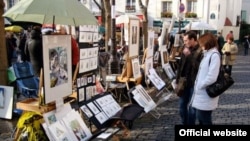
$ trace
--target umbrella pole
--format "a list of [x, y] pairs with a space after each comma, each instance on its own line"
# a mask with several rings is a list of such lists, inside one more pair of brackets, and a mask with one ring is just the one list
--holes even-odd
[[53, 33], [55, 30], [55, 23], [54, 25], [55, 21], [55, 16], [53, 16], [53, 20], [52, 27]]

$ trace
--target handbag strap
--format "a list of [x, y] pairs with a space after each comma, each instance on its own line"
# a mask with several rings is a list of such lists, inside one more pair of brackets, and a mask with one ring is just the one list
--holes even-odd
[[209, 64], [210, 65], [212, 55], [215, 53], [216, 53], [220, 56], [221, 55], [217, 52], [213, 52], [211, 56], [210, 55]]

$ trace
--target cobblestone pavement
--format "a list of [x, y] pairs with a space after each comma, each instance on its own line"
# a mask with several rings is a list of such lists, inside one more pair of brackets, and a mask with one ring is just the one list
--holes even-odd
[[[220, 96], [219, 106], [213, 113], [213, 120], [214, 124], [230, 125], [235, 124], [245, 125], [250, 124], [250, 76], [250, 55], [245, 57], [240, 49], [238, 57], [232, 71], [232, 76], [235, 80], [235, 84], [227, 90], [224, 94]], [[178, 96], [173, 95], [169, 100], [163, 103], [156, 108], [161, 115], [159, 119], [154, 118], [151, 114], [147, 114], [135, 120], [130, 136], [120, 139], [126, 141], [174, 141], [174, 127], [176, 124], [180, 124], [180, 118], [178, 112]], [[10, 141], [11, 139], [12, 132], [17, 121], [15, 117], [13, 120], [0, 119], [0, 141]]]

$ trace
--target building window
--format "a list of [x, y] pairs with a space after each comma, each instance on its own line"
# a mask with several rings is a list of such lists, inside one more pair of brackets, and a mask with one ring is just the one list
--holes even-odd
[[162, 12], [172, 12], [172, 1], [163, 1], [162, 4]]
[[136, 2], [136, 0], [126, 0], [126, 8], [125, 8], [127, 13], [131, 12], [135, 12]]
[[247, 11], [246, 10], [242, 10], [241, 13], [241, 20], [245, 22], [247, 21]]
[[187, 3], [187, 12], [191, 12], [196, 13], [197, 11], [197, 0], [188, 0]]
[[15, 1], [16, 0], [8, 0], [9, 6], [8, 4], [8, 8], [11, 8], [13, 5], [14, 7]]
[[215, 19], [216, 17], [214, 13], [213, 12], [210, 16], [210, 19]]

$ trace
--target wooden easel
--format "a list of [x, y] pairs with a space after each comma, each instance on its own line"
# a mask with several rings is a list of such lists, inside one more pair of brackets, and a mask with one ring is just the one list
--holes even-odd
[[136, 57], [130, 58], [129, 59], [128, 54], [124, 54], [126, 55], [126, 59], [124, 67], [122, 71], [121, 76], [118, 76], [117, 78], [118, 82], [126, 83], [127, 88], [129, 91], [129, 87], [128, 83], [131, 82], [135, 83], [137, 85], [141, 83], [142, 77], [138, 78], [137, 79], [133, 78], [132, 61], [133, 58], [137, 58]]
[[72, 86], [73, 88], [71, 89], [75, 89], [77, 85], [76, 83], [76, 79], [79, 69], [79, 61], [76, 66], [72, 80]]

